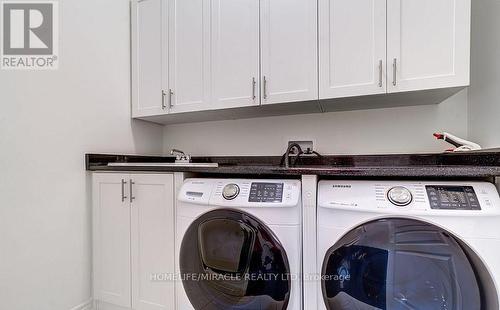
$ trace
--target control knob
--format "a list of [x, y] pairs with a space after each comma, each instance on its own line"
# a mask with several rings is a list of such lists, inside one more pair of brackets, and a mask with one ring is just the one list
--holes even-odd
[[394, 187], [389, 190], [387, 195], [390, 202], [395, 205], [398, 206], [402, 207], [407, 206], [412, 202], [413, 198], [412, 193], [407, 188], [400, 186], [396, 187]]
[[236, 198], [240, 192], [240, 189], [238, 185], [236, 184], [227, 184], [223, 189], [222, 196], [227, 200], [232, 200]]

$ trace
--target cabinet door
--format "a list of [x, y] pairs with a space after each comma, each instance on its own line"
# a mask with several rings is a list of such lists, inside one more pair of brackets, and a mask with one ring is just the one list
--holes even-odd
[[94, 276], [94, 296], [97, 302], [105, 302], [117, 306], [131, 308], [130, 248], [130, 209], [128, 195], [128, 176], [121, 174], [106, 174], [93, 174], [93, 208]]
[[386, 0], [319, 0], [319, 45], [320, 99], [367, 95], [386, 93]]
[[[131, 210], [131, 233], [132, 289], [132, 308], [136, 310], [166, 310], [174, 308], [174, 283], [165, 279], [164, 274], [174, 274], [174, 190], [173, 175], [147, 175], [140, 174], [131, 176], [132, 188], [131, 193], [132, 197]], [[154, 279], [155, 273], [159, 277]]]
[[168, 103], [171, 113], [175, 113], [205, 110], [210, 108], [210, 67], [210, 1], [202, 0], [169, 0], [169, 6], [169, 81], [170, 85], [167, 91]]
[[132, 110], [133, 117], [138, 117], [156, 115], [161, 114], [166, 112], [164, 98], [161, 91], [168, 88], [168, 82], [167, 43], [166, 22], [167, 18], [166, 11], [166, 2], [161, 0], [133, 0], [132, 5]]
[[213, 102], [214, 108], [226, 108], [256, 105], [260, 104], [259, 95], [259, 4], [257, 0], [213, 0], [211, 9], [212, 15], [212, 59], [213, 73], [212, 77], [213, 89]]
[[318, 100], [317, 47], [317, 0], [261, 0], [261, 38], [262, 46], [261, 50], [262, 74], [262, 104], [268, 104], [299, 101]]
[[470, 0], [388, 0], [388, 52], [389, 92], [399, 92], [469, 85], [470, 63], [470, 16], [471, 4]]

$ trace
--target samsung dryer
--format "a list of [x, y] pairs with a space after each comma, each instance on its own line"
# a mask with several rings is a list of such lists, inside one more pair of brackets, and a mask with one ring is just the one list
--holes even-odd
[[321, 286], [317, 290], [318, 305], [323, 309], [348, 310], [357, 309], [364, 310], [389, 309], [462, 310], [499, 310], [500, 258], [500, 199], [494, 184], [478, 182], [352, 181], [320, 181], [318, 191], [317, 230], [318, 250], [318, 272], [321, 276]]
[[180, 279], [176, 286], [176, 309], [201, 309], [205, 310], [242, 309], [301, 309], [301, 283], [300, 279], [301, 265], [301, 184], [299, 180], [201, 179], [187, 179], [180, 190], [176, 210], [176, 268]]

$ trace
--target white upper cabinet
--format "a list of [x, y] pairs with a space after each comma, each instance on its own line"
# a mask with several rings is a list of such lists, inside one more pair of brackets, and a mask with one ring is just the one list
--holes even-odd
[[[311, 110], [310, 105], [300, 103], [305, 101], [418, 91], [425, 103], [437, 103], [443, 96], [470, 84], [470, 52], [471, 0], [132, 0], [132, 117], [166, 124], [172, 123], [258, 116], [323, 111], [319, 108]], [[325, 101], [314, 106], [336, 105], [340, 100]], [[190, 113], [243, 107], [224, 112]], [[422, 92], [434, 89], [444, 89], [437, 92]]]
[[169, 87], [165, 90], [170, 114], [174, 113], [205, 110], [210, 107], [211, 87], [210, 79], [211, 75], [210, 38], [210, 22], [211, 18], [210, 9], [210, 1], [202, 0], [169, 0], [169, 6]]
[[257, 0], [212, 0], [211, 14], [212, 24], [211, 60], [212, 68], [212, 100], [211, 104], [213, 108], [227, 108], [260, 105], [259, 94], [259, 4]]
[[261, 0], [261, 66], [262, 104], [267, 104], [313, 100], [318, 100], [317, 45], [317, 0]]
[[388, 42], [388, 92], [399, 92], [470, 85], [470, 42], [471, 4], [470, 0], [387, 0], [388, 6], [388, 26], [387, 30]]
[[319, 0], [319, 43], [320, 99], [379, 94], [386, 93], [386, 0]]
[[166, 43], [165, 28], [163, 24], [165, 20], [162, 13], [166, 8], [166, 2], [159, 0], [133, 0], [132, 5], [132, 89], [132, 113], [134, 117], [156, 115], [166, 113], [162, 106], [162, 89], [168, 84], [166, 72], [168, 72], [166, 54], [167, 56]]

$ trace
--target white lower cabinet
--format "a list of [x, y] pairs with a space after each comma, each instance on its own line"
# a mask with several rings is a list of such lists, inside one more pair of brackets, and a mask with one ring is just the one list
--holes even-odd
[[173, 274], [174, 266], [174, 183], [172, 174], [138, 174], [96, 173], [93, 177], [93, 284], [96, 309], [103, 310], [131, 309], [138, 310], [165, 310], [174, 308], [174, 282], [162, 281], [165, 274]]
[[124, 188], [129, 179], [127, 175], [107, 174], [95, 174], [93, 181], [93, 240], [94, 266], [93, 271], [94, 279], [94, 296], [96, 300], [123, 307], [130, 307], [131, 295], [130, 248], [130, 202], [124, 195]]

